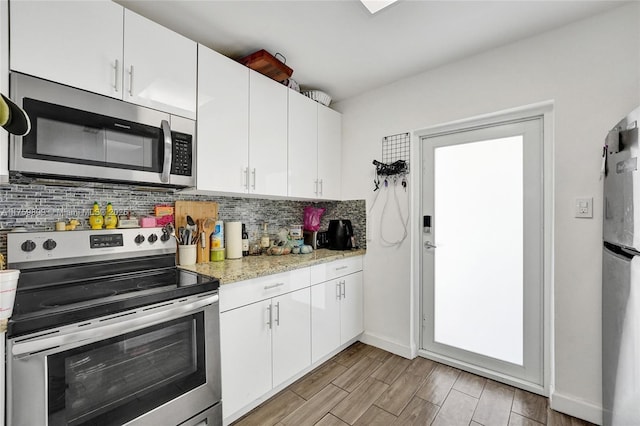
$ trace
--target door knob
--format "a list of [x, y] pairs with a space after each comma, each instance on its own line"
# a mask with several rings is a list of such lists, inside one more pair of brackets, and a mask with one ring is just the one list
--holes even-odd
[[424, 244], [424, 248], [427, 249], [436, 248], [436, 245], [432, 243], [429, 241], [425, 241]]

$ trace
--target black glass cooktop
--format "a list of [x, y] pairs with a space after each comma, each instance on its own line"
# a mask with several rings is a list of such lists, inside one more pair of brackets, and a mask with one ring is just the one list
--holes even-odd
[[180, 269], [175, 267], [173, 256], [119, 261], [104, 262], [82, 265], [44, 268], [22, 271], [19, 279], [13, 313], [8, 326], [8, 336], [11, 337], [82, 321], [181, 297], [217, 290], [219, 286], [218, 280]]

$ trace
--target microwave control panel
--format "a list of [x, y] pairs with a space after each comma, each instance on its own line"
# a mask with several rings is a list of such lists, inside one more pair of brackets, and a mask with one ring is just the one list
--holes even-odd
[[172, 155], [171, 174], [175, 175], [192, 176], [192, 168], [193, 156], [192, 151], [193, 147], [192, 140], [192, 136], [190, 135], [177, 132], [171, 132], [173, 141], [172, 148]]

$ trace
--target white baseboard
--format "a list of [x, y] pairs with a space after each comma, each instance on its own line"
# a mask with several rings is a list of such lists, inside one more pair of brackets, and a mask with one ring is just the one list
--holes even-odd
[[550, 408], [568, 415], [588, 421], [597, 425], [602, 425], [603, 420], [602, 407], [586, 401], [577, 399], [554, 391], [551, 395], [550, 400]]
[[366, 332], [361, 335], [360, 340], [362, 342], [379, 348], [395, 354], [402, 357], [409, 359], [413, 359], [415, 356], [415, 351], [409, 346], [401, 344], [400, 343], [391, 341], [385, 338], [371, 333]]

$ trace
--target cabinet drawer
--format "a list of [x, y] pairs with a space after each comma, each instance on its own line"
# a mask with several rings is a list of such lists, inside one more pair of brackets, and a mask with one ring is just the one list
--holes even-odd
[[356, 256], [318, 265], [311, 266], [311, 283], [316, 284], [336, 278], [354, 273], [362, 270], [363, 266], [362, 256]]
[[230, 284], [222, 285], [219, 290], [220, 302], [220, 311], [222, 312], [262, 300], [310, 286], [310, 268], [302, 268], [295, 270], [266, 276]]

